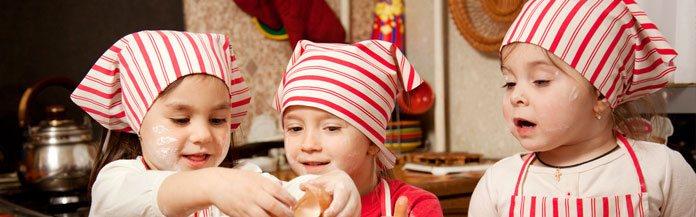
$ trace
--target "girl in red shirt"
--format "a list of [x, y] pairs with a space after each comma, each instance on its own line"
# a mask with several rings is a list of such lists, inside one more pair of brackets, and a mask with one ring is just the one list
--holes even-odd
[[[353, 180], [361, 196], [362, 216], [442, 216], [442, 212], [438, 199], [431, 193], [397, 180], [390, 180], [382, 175], [394, 166], [396, 156], [384, 146], [387, 123], [394, 108], [396, 95], [400, 92], [412, 90], [421, 84], [422, 80], [398, 48], [389, 42], [373, 40], [360, 42], [353, 44], [331, 44], [300, 41], [296, 47], [280, 83], [274, 102], [277, 110], [281, 113], [287, 157], [292, 170], [301, 175], [310, 174], [323, 174], [337, 169], [345, 171]], [[402, 203], [407, 203], [405, 209], [394, 205], [399, 197]], [[402, 213], [393, 213], [394, 209], [402, 209]]]

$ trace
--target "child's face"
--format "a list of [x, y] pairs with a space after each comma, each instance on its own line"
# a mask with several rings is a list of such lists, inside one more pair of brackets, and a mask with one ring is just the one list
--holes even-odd
[[223, 82], [216, 77], [201, 75], [192, 75], [183, 78], [177, 86], [158, 98], [144, 117], [140, 132], [143, 155], [149, 166], [158, 170], [164, 170], [185, 171], [217, 166], [222, 162], [228, 151], [231, 139], [229, 97], [227, 89]]
[[375, 174], [374, 167], [374, 161], [378, 148], [356, 128], [347, 122], [325, 111], [316, 108], [301, 106], [291, 106], [285, 110], [283, 117], [283, 125], [287, 158], [292, 169], [299, 174], [322, 174], [335, 169], [341, 169], [354, 178]]
[[577, 71], [552, 54], [547, 55], [546, 51], [534, 45], [523, 43], [507, 46], [502, 51], [504, 58], [501, 70], [506, 83], [503, 101], [503, 114], [511, 132], [520, 142], [525, 149], [532, 151], [547, 151], [563, 145], [572, 144], [593, 137], [601, 127], [597, 124], [603, 123], [594, 118], [594, 106], [599, 102], [593, 88]]

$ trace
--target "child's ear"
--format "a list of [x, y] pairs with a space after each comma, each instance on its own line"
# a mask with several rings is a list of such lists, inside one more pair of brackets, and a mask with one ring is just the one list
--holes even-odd
[[372, 142], [368, 148], [368, 151], [367, 152], [369, 156], [376, 156], [379, 152], [380, 150], [378, 146], [373, 143]]
[[610, 108], [609, 104], [603, 94], [601, 93], [597, 90], [595, 90], [596, 96], [597, 94], [597, 99], [593, 108], [593, 111], [597, 119], [601, 119], [607, 112]]

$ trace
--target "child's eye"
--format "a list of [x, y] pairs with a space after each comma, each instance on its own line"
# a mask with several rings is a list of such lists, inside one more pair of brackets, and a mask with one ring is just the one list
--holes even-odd
[[222, 119], [218, 118], [212, 118], [211, 120], [210, 118], [210, 123], [214, 125], [221, 125], [227, 122], [227, 119], [221, 118]]
[[509, 89], [513, 88], [516, 84], [515, 82], [506, 82], [502, 87], [502, 88]]
[[338, 126], [328, 126], [324, 128], [326, 129], [324, 130], [332, 131], [330, 132], [337, 131], [338, 131], [342, 128]]
[[189, 123], [190, 119], [188, 118], [170, 118], [170, 120], [174, 123], [178, 125], [185, 125]]
[[303, 130], [303, 128], [298, 126], [294, 127], [287, 127], [287, 131], [290, 132], [298, 132]]
[[548, 85], [550, 82], [550, 80], [535, 80], [534, 83], [535, 85], [540, 86], [548, 86]]

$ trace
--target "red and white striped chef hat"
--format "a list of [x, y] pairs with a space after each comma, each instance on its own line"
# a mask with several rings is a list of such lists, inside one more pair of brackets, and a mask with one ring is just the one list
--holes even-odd
[[369, 40], [351, 44], [314, 43], [302, 39], [296, 46], [277, 90], [274, 103], [277, 110], [282, 114], [287, 107], [297, 105], [308, 106], [324, 110], [346, 121], [359, 130], [380, 148], [378, 158], [383, 168], [392, 168], [397, 157], [384, 146], [387, 123], [395, 106], [395, 98], [400, 91], [411, 91], [422, 83], [421, 78], [400, 50], [394, 45], [388, 42], [376, 40]]
[[531, 0], [526, 2], [519, 15], [512, 24], [503, 41], [501, 48], [512, 43], [519, 42], [535, 44], [551, 52], [575, 69], [603, 94], [613, 108], [625, 102], [636, 99], [665, 87], [670, 77], [667, 75], [676, 69], [672, 62], [677, 53], [667, 42], [654, 23], [649, 20], [645, 12], [632, 0], [591, 0], [573, 1]]
[[236, 129], [247, 112], [247, 107], [250, 101], [249, 90], [236, 63], [236, 58], [230, 46], [228, 37], [220, 34], [205, 34], [171, 31], [142, 31], [125, 36], [120, 39], [103, 54], [92, 67], [71, 96], [73, 101], [107, 129], [123, 131], [137, 134], [144, 117], [147, 112], [162, 91], [169, 85], [178, 79], [191, 74], [201, 73], [214, 76], [221, 79], [227, 85], [231, 102], [229, 106], [232, 110], [232, 129]]

